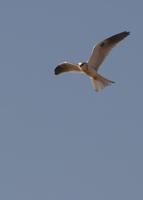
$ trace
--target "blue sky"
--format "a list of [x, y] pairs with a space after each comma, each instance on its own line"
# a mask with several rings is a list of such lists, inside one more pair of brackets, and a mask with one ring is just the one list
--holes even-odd
[[[143, 30], [142, 23], [143, 15], [142, 11], [143, 3], [139, 0], [135, 1], [125, 0], [116, 1], [112, 0], [82, 1], [68, 1], [64, 0], [42, 1], [31, 0], [19, 1], [1, 1], [0, 9], [0, 115], [0, 199], [5, 200], [58, 200], [71, 200], [75, 199], [82, 200], [100, 200], [143, 199], [143, 128], [143, 109], [142, 104], [143, 100], [142, 83], [143, 66], [142, 57], [142, 40]], [[131, 31], [131, 35], [118, 45], [107, 58], [100, 70], [102, 75], [116, 82], [114, 86], [108, 87], [97, 93], [93, 90], [89, 79], [85, 76], [78, 74], [70, 74], [58, 76], [54, 76], [54, 69], [57, 64], [65, 60], [72, 62], [86, 61], [90, 55], [93, 45], [100, 40], [124, 30]]]

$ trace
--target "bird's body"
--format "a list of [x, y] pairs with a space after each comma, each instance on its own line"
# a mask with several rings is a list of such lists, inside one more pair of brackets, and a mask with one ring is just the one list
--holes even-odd
[[97, 73], [96, 69], [95, 69], [92, 67], [87, 64], [89, 63], [82, 63], [81, 66], [81, 72], [82, 70], [85, 74], [89, 76], [92, 82], [93, 87], [95, 90], [96, 91], [97, 91], [104, 88], [104, 87], [113, 83], [114, 83], [114, 82], [105, 78]]
[[55, 74], [57, 75], [66, 72], [82, 72], [90, 77], [92, 81], [93, 87], [96, 91], [98, 91], [106, 86], [111, 84], [114, 83], [114, 82], [105, 78], [99, 74], [97, 72], [100, 66], [110, 51], [116, 44], [129, 35], [129, 32], [124, 31], [124, 32], [119, 33], [108, 38], [100, 42], [94, 47], [91, 55], [88, 61], [89, 62], [86, 62], [75, 64], [67, 62], [64, 62], [58, 65], [55, 69]]

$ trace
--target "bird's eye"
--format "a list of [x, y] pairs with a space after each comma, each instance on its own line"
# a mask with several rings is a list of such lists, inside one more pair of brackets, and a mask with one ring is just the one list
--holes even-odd
[[84, 63], [79, 63], [80, 66], [83, 66]]

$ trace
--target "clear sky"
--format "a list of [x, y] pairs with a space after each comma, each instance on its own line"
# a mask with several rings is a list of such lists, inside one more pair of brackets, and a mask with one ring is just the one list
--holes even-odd
[[[139, 0], [134, 1], [128, 0], [73, 0], [69, 1], [65, 0], [26, 0], [22, 1], [0, 0], [0, 7], [0, 200], [104, 200], [143, 200], [143, 194], [143, 79], [143, 51], [142, 47], [143, 39], [143, 2]], [[69, 74], [58, 76], [54, 76], [54, 68], [61, 62], [65, 60], [72, 62], [86, 61], [90, 55], [93, 45], [100, 40], [124, 30], [131, 31], [131, 35], [119, 44], [106, 59], [100, 70], [102, 75], [116, 82], [116, 84], [96, 93], [92, 88], [90, 81], [86, 76], [78, 74]]]

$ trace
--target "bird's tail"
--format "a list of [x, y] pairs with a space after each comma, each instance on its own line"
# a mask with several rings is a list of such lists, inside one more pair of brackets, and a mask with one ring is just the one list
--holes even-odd
[[98, 91], [109, 85], [113, 84], [111, 83], [116, 83], [112, 81], [107, 79], [100, 75], [96, 73], [96, 76], [92, 78], [91, 79], [93, 87], [95, 91]]

